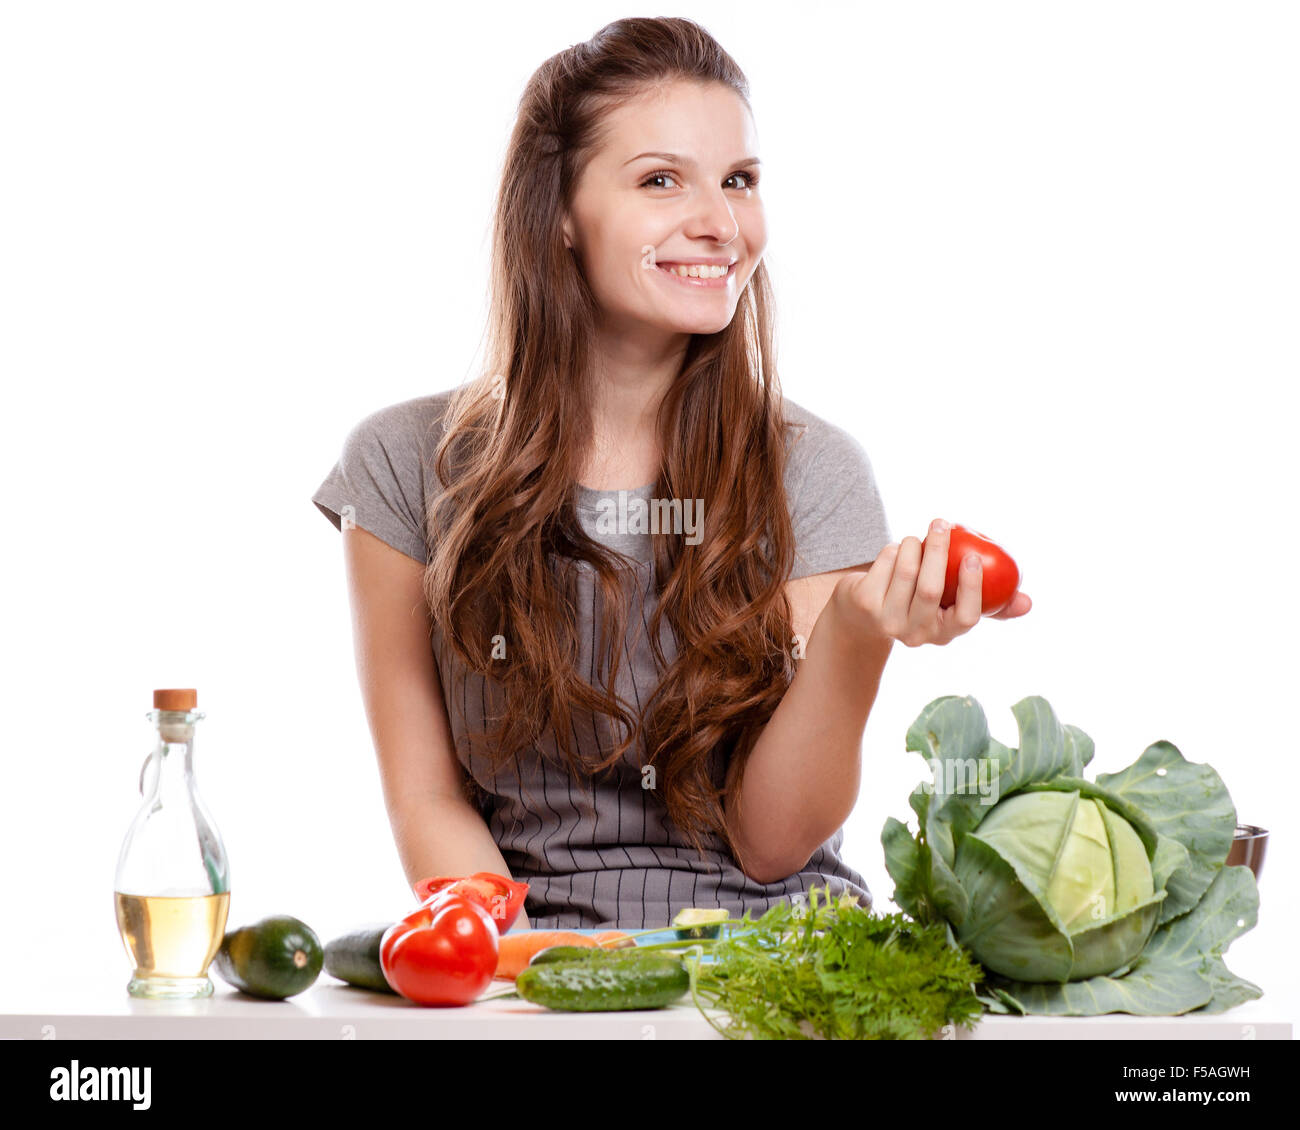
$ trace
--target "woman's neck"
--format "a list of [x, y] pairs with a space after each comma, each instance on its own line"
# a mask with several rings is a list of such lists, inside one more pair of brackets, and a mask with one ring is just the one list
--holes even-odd
[[656, 429], [656, 415], [663, 397], [680, 369], [690, 335], [675, 334], [649, 341], [625, 334], [604, 339], [598, 347], [591, 406], [592, 444], [579, 483], [594, 489], [634, 488], [654, 481], [658, 476], [661, 458]]

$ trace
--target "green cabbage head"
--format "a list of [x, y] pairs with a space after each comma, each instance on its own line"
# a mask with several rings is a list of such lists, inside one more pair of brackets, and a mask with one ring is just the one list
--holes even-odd
[[1044, 698], [1029, 696], [1011, 707], [1021, 736], [1017, 749], [993, 739], [979, 703], [967, 695], [934, 699], [908, 728], [907, 748], [924, 756], [933, 778], [914, 789], [908, 801], [917, 817], [918, 831], [890, 816], [881, 834], [888, 872], [895, 881], [894, 902], [920, 922], [946, 922], [952, 944], [964, 946], [984, 967], [986, 994], [979, 997], [992, 1011], [1064, 1015], [1131, 1014], [1171, 1016], [1191, 1011], [1219, 1012], [1261, 995], [1261, 989], [1230, 972], [1222, 958], [1230, 942], [1257, 922], [1258, 892], [1249, 868], [1225, 865], [1236, 823], [1235, 807], [1221, 778], [1210, 765], [1188, 762], [1169, 741], [1154, 742], [1128, 768], [1087, 779], [1083, 775], [1095, 749], [1086, 732], [1060, 722]]
[[[988, 969], [1022, 981], [1076, 980], [1113, 972], [1137, 959], [1157, 921], [1158, 907], [1147, 850], [1131, 825], [1099, 800], [1081, 796], [1079, 792], [1039, 791], [1017, 794], [996, 805], [975, 831], [964, 837], [956, 852], [954, 872], [960, 885], [985, 897], [975, 899], [956, 936]], [[1007, 899], [1004, 894], [1014, 882], [1032, 897]], [[1069, 940], [1069, 945], [1044, 945], [1054, 932]]]

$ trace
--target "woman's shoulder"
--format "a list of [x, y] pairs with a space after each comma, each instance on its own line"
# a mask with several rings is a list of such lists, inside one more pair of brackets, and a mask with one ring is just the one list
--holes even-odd
[[406, 399], [371, 410], [353, 426], [350, 438], [389, 448], [416, 446], [421, 448], [431, 439], [439, 438], [450, 401], [457, 389], [452, 389]]
[[418, 561], [427, 561], [426, 516], [429, 507], [442, 493], [434, 458], [447, 410], [455, 389], [389, 403], [366, 413], [348, 432], [338, 459], [313, 496], [313, 501], [339, 529], [345, 511], [351, 520]]
[[846, 428], [787, 398], [783, 398], [782, 409], [787, 428], [786, 433], [788, 455], [786, 477], [788, 487], [797, 491], [807, 478], [835, 478], [850, 474], [857, 476], [865, 472], [870, 475], [870, 459], [860, 440]]
[[860, 441], [847, 429], [787, 399], [783, 416], [790, 426], [788, 432], [789, 447], [785, 479], [788, 501], [795, 535], [797, 560], [790, 579], [870, 563], [892, 539], [880, 489], [869, 456]]

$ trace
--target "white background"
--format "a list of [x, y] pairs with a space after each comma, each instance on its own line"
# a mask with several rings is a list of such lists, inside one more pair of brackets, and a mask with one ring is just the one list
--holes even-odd
[[[232, 859], [231, 927], [274, 912], [302, 916], [326, 939], [361, 922], [396, 918], [413, 906], [392, 842], [353, 665], [340, 536], [309, 501], [354, 423], [375, 408], [456, 385], [471, 375], [483, 323], [490, 207], [515, 103], [543, 59], [635, 10], [621, 4], [258, 3], [7, 4], [0, 8], [0, 364], [3, 368], [4, 593], [3, 968], [54, 984], [63, 969], [97, 963], [124, 985], [130, 972], [110, 907], [117, 850], [136, 809], [153, 687], [198, 687], [197, 775]], [[1295, 394], [1300, 247], [1300, 18], [1294, 5], [1254, 3], [684, 3], [668, 13], [700, 20], [747, 71], [759, 130], [785, 395], [852, 431], [871, 456], [896, 539], [942, 516], [990, 533], [1018, 558], [1035, 608], [1018, 622], [986, 620], [948, 647], [895, 648], [865, 734], [863, 787], [844, 852], [890, 909], [879, 832], [926, 769], [902, 744], [910, 721], [935, 696], [973, 694], [1002, 742], [1019, 744], [1010, 705], [1036, 693], [1097, 742], [1091, 773], [1121, 769], [1159, 738], [1224, 775], [1242, 820], [1272, 829], [1259, 927], [1228, 955], [1238, 972], [1261, 979], [1295, 928]]]

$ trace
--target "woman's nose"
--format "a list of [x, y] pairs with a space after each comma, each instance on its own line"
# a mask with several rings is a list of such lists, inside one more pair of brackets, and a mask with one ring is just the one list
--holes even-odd
[[739, 233], [739, 225], [729, 204], [724, 195], [719, 191], [718, 195], [709, 197], [695, 214], [693, 223], [686, 234], [693, 238], [709, 238], [720, 244], [725, 244], [734, 240]]

